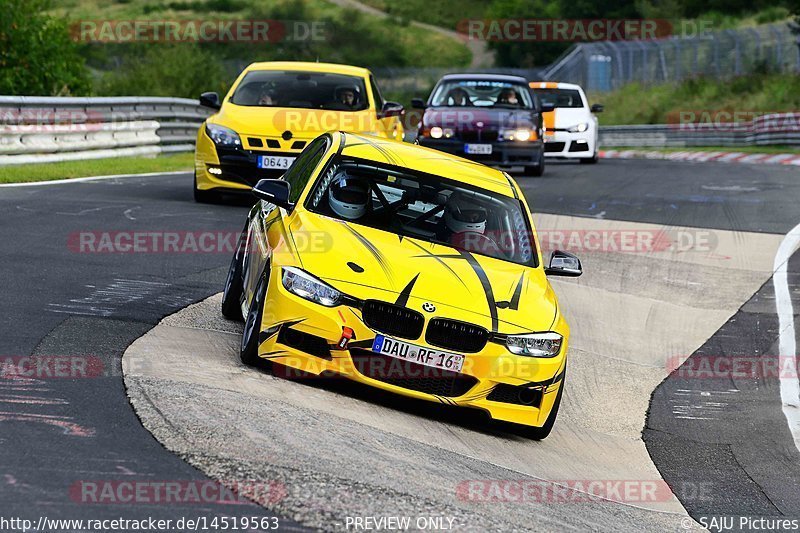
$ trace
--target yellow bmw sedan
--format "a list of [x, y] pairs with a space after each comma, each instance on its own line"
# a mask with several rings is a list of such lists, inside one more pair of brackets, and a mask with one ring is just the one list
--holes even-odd
[[194, 193], [195, 200], [202, 202], [217, 200], [220, 192], [243, 190], [248, 191], [259, 179], [277, 177], [284, 173], [308, 143], [324, 131], [343, 130], [367, 133], [381, 137], [402, 140], [404, 134], [400, 116], [405, 112], [402, 105], [384, 100], [373, 76], [367, 69], [337, 64], [294, 62], [264, 62], [251, 64], [239, 75], [222, 102], [217, 93], [202, 93], [200, 103], [217, 111], [204, 122], [198, 130], [196, 143]]
[[228, 272], [221, 309], [226, 317], [245, 321], [239, 357], [250, 366], [262, 359], [278, 364], [273, 367], [302, 375], [337, 375], [408, 397], [484, 411], [493, 419], [520, 424], [531, 438], [540, 439], [551, 433], [564, 387], [569, 329], [547, 276], [579, 276], [582, 271], [579, 259], [565, 252], [555, 251], [544, 266], [529, 208], [517, 184], [508, 174], [452, 155], [411, 144], [359, 134], [337, 132], [323, 134], [309, 144], [281, 179], [261, 179], [252, 191], [260, 201], [251, 209]]

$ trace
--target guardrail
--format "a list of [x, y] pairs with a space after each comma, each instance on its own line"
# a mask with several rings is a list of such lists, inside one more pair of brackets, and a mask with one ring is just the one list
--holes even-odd
[[55, 162], [72, 160], [139, 155], [155, 155], [159, 153], [193, 151], [197, 128], [213, 111], [200, 105], [196, 100], [177, 98], [143, 97], [90, 97], [86, 98], [56, 97], [0, 96], [0, 165]]
[[[193, 150], [197, 128], [213, 111], [190, 99], [149, 97], [77, 98], [0, 96], [0, 165], [53, 162], [114, 157], [152, 155]], [[716, 146], [800, 145], [800, 113], [760, 115], [750, 122], [731, 124], [706, 122], [681, 124], [601, 126], [599, 130], [600, 147], [691, 147]]]
[[635, 125], [603, 126], [599, 127], [599, 145], [603, 147], [682, 147], [729, 146], [733, 147], [752, 146], [784, 145], [791, 146], [800, 145], [800, 113], [786, 113], [784, 114], [771, 114], [759, 116], [748, 122], [729, 123], [717, 122], [684, 123], [653, 125]]

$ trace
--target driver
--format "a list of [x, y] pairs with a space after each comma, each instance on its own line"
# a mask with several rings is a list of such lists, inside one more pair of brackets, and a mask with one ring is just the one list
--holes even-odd
[[511, 88], [504, 88], [500, 93], [496, 102], [500, 104], [515, 105], [519, 105], [519, 100], [517, 94], [515, 90]]
[[258, 101], [258, 106], [271, 106], [275, 105], [275, 101], [271, 93], [272, 92], [268, 90], [264, 90], [260, 95]]
[[342, 169], [333, 179], [328, 188], [328, 202], [330, 207], [334, 213], [347, 220], [360, 220], [366, 213], [369, 196], [369, 187], [367, 183], [364, 179], [352, 176]]
[[443, 219], [445, 223], [445, 230], [441, 236], [445, 242], [450, 242], [455, 235], [462, 234], [466, 232], [478, 233], [482, 235], [485, 231], [487, 218], [485, 209], [469, 201], [456, 191], [449, 198], [445, 207]]
[[354, 109], [358, 107], [359, 97], [359, 92], [357, 88], [353, 86], [341, 86], [336, 88], [335, 93], [336, 102], [346, 109]]
[[472, 105], [467, 92], [463, 88], [459, 87], [456, 87], [449, 91], [446, 101], [451, 103], [448, 105], [455, 106], [467, 106]]
[[453, 192], [447, 202], [443, 216], [445, 227], [441, 234], [437, 236], [439, 240], [457, 248], [480, 253], [494, 257], [505, 257], [504, 251], [498, 245], [491, 235], [487, 235], [486, 229], [487, 221], [487, 210], [482, 206], [475, 203], [459, 192]]

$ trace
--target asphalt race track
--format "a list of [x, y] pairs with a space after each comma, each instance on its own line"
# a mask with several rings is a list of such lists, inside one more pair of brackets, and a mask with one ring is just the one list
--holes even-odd
[[[777, 356], [780, 331], [772, 276], [775, 256], [784, 236], [800, 222], [798, 170], [785, 167], [635, 160], [606, 160], [595, 166], [551, 163], [544, 178], [518, 177], [536, 216], [541, 240], [580, 254], [586, 275], [554, 284], [572, 328], [572, 350], [564, 404], [552, 436], [537, 444], [478, 420], [472, 413], [415, 404], [345, 384], [276, 378], [267, 372], [242, 367], [236, 356], [238, 326], [219, 317], [217, 300], [230, 258], [229, 250], [108, 253], [80, 248], [83, 239], [103, 233], [152, 232], [238, 234], [247, 209], [247, 199], [218, 206], [193, 203], [190, 174], [0, 188], [4, 236], [0, 267], [5, 284], [0, 341], [0, 413], [3, 462], [0, 497], [6, 515], [57, 518], [278, 516], [281, 526], [345, 530], [348, 517], [391, 515], [438, 518], [460, 530], [681, 529], [713, 514], [797, 516], [800, 505], [800, 457], [782, 407], [781, 392], [797, 375], [694, 375], [682, 366], [696, 362]], [[581, 481], [661, 482], [672, 487], [653, 500], [630, 497], [586, 498], [580, 502], [535, 498], [524, 501], [479, 501], [468, 492], [470, 482], [530, 480], [565, 485]], [[245, 493], [260, 504], [93, 501], [85, 487], [131, 481], [200, 482], [245, 483]], [[30, 355], [65, 359], [89, 372], [21, 377], [8, 370]], [[613, 236], [626, 231], [641, 242], [666, 231], [671, 240], [666, 246], [619, 248]], [[788, 294], [796, 310], [800, 265], [795, 257], [788, 265]]]

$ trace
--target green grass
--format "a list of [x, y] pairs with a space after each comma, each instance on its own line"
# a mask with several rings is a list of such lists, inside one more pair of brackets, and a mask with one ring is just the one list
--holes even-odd
[[657, 124], [674, 123], [679, 112], [693, 111], [700, 120], [707, 120], [711, 117], [719, 117], [716, 112], [739, 113], [746, 117], [748, 113], [771, 112], [786, 112], [800, 110], [800, 76], [792, 74], [755, 74], [734, 78], [725, 82], [709, 78], [699, 78], [678, 83], [646, 87], [633, 83], [611, 93], [589, 94], [590, 103], [603, 103], [606, 109], [599, 117], [601, 125], [636, 124]]
[[649, 151], [666, 153], [683, 152], [689, 151], [694, 152], [735, 152], [759, 154], [759, 153], [768, 154], [774, 154], [795, 153], [800, 152], [800, 146], [757, 146], [735, 147], [730, 146], [726, 147], [674, 147], [662, 148], [640, 147], [612, 147], [602, 148], [605, 150], [612, 150], [621, 151], [625, 150], [644, 151]]
[[[370, 67], [457, 67], [469, 65], [471, 53], [463, 42], [391, 19], [383, 19], [351, 9], [345, 9], [326, 0], [271, 0], [267, 2], [254, 2], [239, 0], [128, 0], [120, 3], [107, 0], [60, 0], [49, 13], [71, 21], [90, 20], [94, 21], [115, 20], [283, 20], [320, 23], [324, 36], [324, 41], [283, 41], [265, 44], [233, 43], [204, 43], [201, 48], [222, 59], [237, 59], [245, 61], [300, 60], [341, 62]], [[197, 48], [194, 44], [180, 43], [184, 48]], [[148, 47], [160, 46], [152, 43]]]
[[362, 0], [362, 3], [366, 4], [385, 12], [394, 17], [405, 20], [413, 20], [430, 24], [451, 30], [455, 30], [458, 23], [466, 19], [481, 19], [486, 17], [487, 10], [489, 3], [484, 0], [440, 0], [434, 3], [427, 0]]
[[181, 153], [177, 154], [162, 155], [155, 157], [129, 157], [52, 163], [0, 166], [0, 183], [20, 183], [106, 175], [147, 173], [154, 172], [192, 171], [194, 153]]

